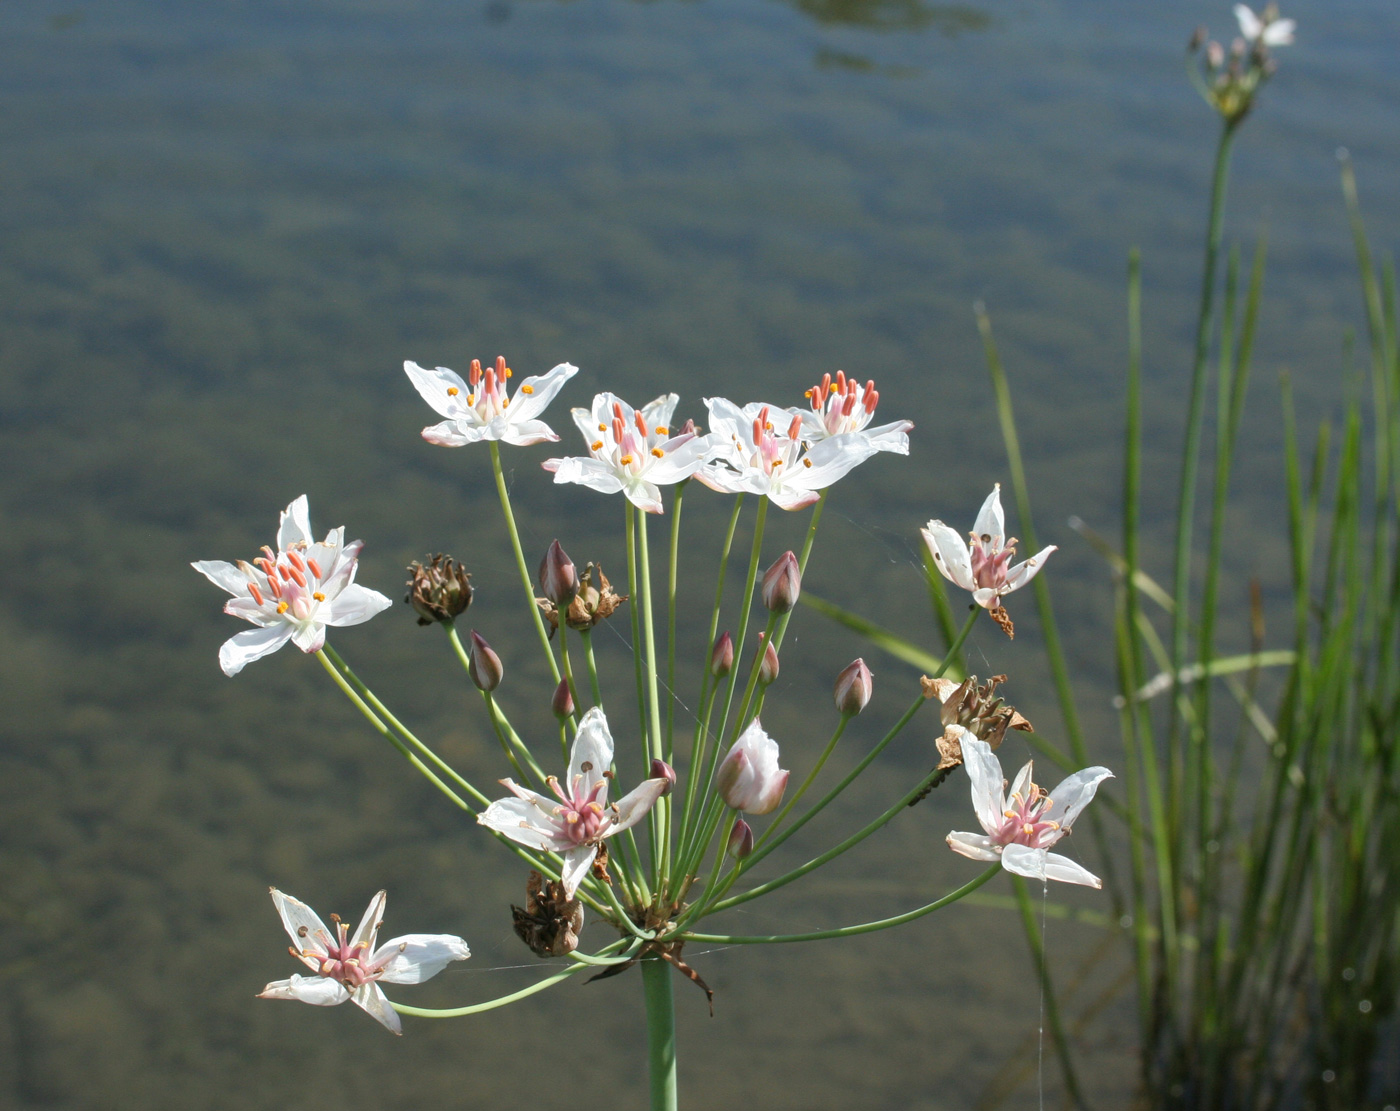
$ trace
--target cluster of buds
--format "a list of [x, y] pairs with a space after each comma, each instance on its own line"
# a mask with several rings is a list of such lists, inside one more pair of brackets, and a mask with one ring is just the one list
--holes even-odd
[[577, 949], [584, 920], [584, 909], [579, 899], [566, 896], [564, 885], [558, 881], [545, 881], [540, 873], [532, 870], [527, 881], [527, 902], [524, 908], [511, 904], [514, 932], [540, 958], [555, 958], [565, 956]]
[[977, 676], [971, 675], [960, 684], [947, 679], [922, 677], [920, 681], [925, 699], [937, 697], [941, 704], [940, 718], [945, 731], [935, 742], [941, 758], [934, 771], [938, 773], [925, 790], [909, 804], [914, 805], [945, 780], [952, 771], [963, 763], [962, 739], [966, 733], [986, 743], [994, 750], [1000, 746], [1008, 729], [1031, 732], [1033, 728], [1028, 720], [996, 694], [996, 687], [1007, 680], [1005, 675], [995, 675], [979, 686]]
[[1197, 28], [1188, 45], [1188, 73], [1200, 93], [1221, 115], [1229, 127], [1238, 124], [1251, 110], [1257, 89], [1275, 72], [1276, 64], [1268, 48], [1292, 44], [1295, 21], [1280, 18], [1276, 3], [1269, 3], [1258, 16], [1247, 5], [1237, 4], [1234, 11], [1240, 26], [1240, 35], [1234, 39], [1228, 51], [1218, 41], [1208, 40], [1205, 28]]
[[418, 613], [418, 625], [426, 626], [436, 622], [449, 624], [470, 606], [473, 596], [469, 573], [465, 571], [462, 565], [447, 555], [439, 554], [430, 557], [426, 565], [417, 561], [412, 562], [407, 569], [410, 577], [407, 582], [408, 594], [405, 600]]
[[[567, 627], [584, 632], [589, 631], [602, 620], [609, 618], [629, 596], [616, 594], [599, 565], [589, 562], [581, 575], [574, 579], [576, 586], [572, 595], [566, 600], [563, 592], [555, 588], [554, 597], [546, 596], [537, 598], [536, 602], [549, 622], [551, 637], [558, 628], [561, 614]], [[559, 586], [567, 582], [568, 576], [556, 567], [546, 587], [545, 567], [541, 566], [541, 589]], [[573, 563], [568, 563], [569, 574], [575, 574]], [[551, 556], [558, 547], [557, 542], [551, 547]], [[559, 554], [566, 562], [567, 558], [559, 548]], [[547, 555], [546, 564], [551, 560]]]

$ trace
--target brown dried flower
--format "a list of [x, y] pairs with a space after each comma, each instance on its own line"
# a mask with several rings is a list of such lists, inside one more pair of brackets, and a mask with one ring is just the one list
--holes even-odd
[[[599, 622], [611, 616], [621, 603], [627, 601], [627, 596], [615, 594], [600, 565], [589, 562], [579, 580], [578, 591], [564, 612], [565, 623], [571, 628], [581, 631], [588, 631]], [[559, 607], [547, 598], [536, 598], [536, 602], [549, 622], [552, 636], [559, 624]]]
[[470, 582], [471, 575], [458, 562], [441, 553], [430, 557], [427, 565], [414, 560], [407, 569], [410, 577], [406, 584], [409, 592], [405, 600], [418, 614], [418, 624], [424, 626], [437, 622], [449, 623], [467, 609], [472, 601], [473, 592]]
[[1007, 680], [1006, 675], [995, 675], [979, 686], [976, 675], [971, 675], [961, 685], [948, 679], [923, 677], [920, 681], [925, 698], [937, 697], [941, 704], [940, 714], [944, 732], [935, 742], [941, 759], [934, 770], [939, 773], [922, 793], [909, 804], [914, 805], [947, 778], [955, 768], [962, 764], [961, 729], [965, 730], [989, 744], [994, 751], [999, 747], [1007, 730], [1034, 731], [1026, 718], [996, 695], [996, 687]]
[[577, 948], [584, 919], [584, 910], [580, 900], [566, 898], [562, 882], [545, 881], [540, 873], [532, 870], [527, 881], [527, 903], [525, 908], [512, 905], [513, 926], [516, 933], [536, 955], [545, 958], [565, 956]]

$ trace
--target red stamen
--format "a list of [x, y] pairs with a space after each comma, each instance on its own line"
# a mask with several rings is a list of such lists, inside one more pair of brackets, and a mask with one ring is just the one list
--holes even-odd
[[875, 387], [874, 381], [873, 380], [868, 380], [865, 386], [865, 392], [869, 393], [874, 391]]
[[621, 416], [615, 416], [613, 423], [613, 431], [614, 439], [620, 447], [625, 433], [625, 428]]
[[847, 387], [846, 382], [846, 377], [843, 370], [838, 370], [835, 380], [838, 388], [838, 392], [844, 393]]
[[291, 579], [291, 574], [288, 568], [284, 565], [278, 565], [277, 570], [284, 582]]
[[820, 393], [823, 399], [829, 394], [832, 381], [832, 377], [830, 373], [826, 373], [823, 377], [820, 389]]
[[640, 433], [644, 438], [648, 436], [648, 431], [646, 427], [645, 422], [640, 412], [635, 412], [634, 415], [636, 425]]
[[794, 415], [788, 431], [788, 438], [791, 440], [798, 440], [800, 436], [802, 421], [800, 415]]
[[299, 571], [304, 572], [305, 568], [304, 562], [300, 556], [296, 551], [292, 550], [287, 552], [287, 556], [290, 563]]
[[617, 420], [623, 420], [623, 414], [621, 404], [615, 401], [613, 405], [614, 417]]
[[306, 562], [308, 567], [311, 571], [317, 580], [321, 580], [324, 576], [317, 562], [313, 559], [308, 559]]
[[268, 582], [268, 586], [274, 598], [281, 599], [283, 594], [282, 588], [275, 574], [269, 574]]
[[506, 378], [508, 369], [504, 356], [498, 355], [496, 359], [495, 370], [497, 378], [503, 383]]
[[264, 605], [264, 600], [260, 591], [255, 583], [249, 582], [248, 587], [250, 594], [256, 603], [260, 606]]
[[472, 359], [469, 374], [469, 383], [474, 391], [479, 383], [482, 375], [481, 364], [478, 359]]
[[868, 413], [873, 413], [878, 404], [879, 396], [879, 392], [872, 389], [866, 391], [864, 398], [864, 407]]
[[296, 568], [291, 568], [290, 577], [294, 579], [300, 587], [305, 588], [307, 585], [304, 573], [300, 570]]
[[756, 418], [753, 423], [753, 438], [755, 445], [761, 444], [763, 435], [763, 428], [762, 421]]
[[853, 392], [848, 392], [841, 410], [843, 416], [850, 416], [854, 409], [856, 401], [856, 394]]

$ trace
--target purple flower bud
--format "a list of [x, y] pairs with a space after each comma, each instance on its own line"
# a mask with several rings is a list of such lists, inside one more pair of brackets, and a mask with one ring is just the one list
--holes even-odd
[[662, 792], [661, 798], [669, 795], [677, 782], [677, 775], [673, 767], [659, 758], [654, 758], [651, 763], [650, 779], [663, 779], [667, 780], [667, 786]]
[[543, 596], [557, 607], [567, 607], [580, 590], [580, 584], [576, 568], [556, 539], [551, 544], [539, 567], [538, 580]]
[[561, 719], [572, 716], [575, 710], [575, 705], [567, 678], [561, 680], [552, 698], [551, 708], [555, 716]]
[[836, 679], [834, 690], [835, 705], [839, 713], [846, 717], [858, 715], [866, 706], [870, 700], [873, 688], [873, 676], [862, 658], [858, 658], [841, 672]]
[[727, 675], [732, 668], [734, 657], [734, 645], [729, 632], [725, 631], [716, 641], [712, 651], [710, 662], [711, 675], [716, 678], [721, 678]]
[[499, 685], [503, 677], [503, 666], [499, 657], [474, 629], [470, 635], [469, 672], [470, 676], [479, 689], [488, 692], [494, 691]]
[[783, 553], [763, 575], [761, 593], [763, 603], [770, 612], [787, 613], [796, 605], [801, 589], [801, 574], [796, 555], [790, 550]]
[[727, 849], [730, 855], [739, 860], [745, 859], [753, 852], [755, 840], [752, 829], [744, 819], [740, 818], [735, 822], [728, 839]]
[[727, 753], [716, 772], [716, 786], [725, 803], [733, 809], [757, 815], [767, 814], [778, 807], [784, 793], [790, 772], [778, 767], [779, 747], [763, 730], [759, 722], [754, 720]]
[[1206, 57], [1209, 67], [1213, 70], [1219, 69], [1224, 63], [1224, 50], [1220, 43], [1216, 41], [1212, 41], [1207, 45], [1206, 52]]
[[[764, 642], [762, 660], [760, 664], [758, 680], [761, 686], [766, 687], [776, 680], [779, 674], [779, 657], [771, 643]], [[760, 638], [762, 641], [764, 635], [760, 634]]]

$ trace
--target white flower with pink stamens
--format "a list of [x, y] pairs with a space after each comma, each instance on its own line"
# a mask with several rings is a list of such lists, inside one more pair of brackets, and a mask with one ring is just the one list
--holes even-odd
[[353, 582], [363, 541], [344, 544], [344, 527], [333, 529], [320, 543], [312, 541], [307, 498], [304, 494], [293, 501], [281, 515], [277, 537], [277, 552], [268, 547], [251, 562], [197, 561], [190, 565], [233, 596], [223, 610], [259, 627], [236, 634], [221, 646], [219, 658], [223, 672], [232, 677], [247, 664], [271, 653], [290, 640], [307, 653], [319, 651], [325, 643], [326, 626], [350, 626], [364, 622], [391, 605], [390, 598]]
[[1001, 597], [1025, 586], [1039, 571], [1050, 554], [1058, 549], [1055, 545], [1048, 546], [1032, 557], [1013, 567], [1009, 563], [1016, 553], [1016, 539], [1006, 537], [998, 483], [981, 508], [970, 536], [970, 544], [964, 542], [959, 534], [941, 521], [932, 519], [921, 533], [940, 572], [948, 579], [972, 594], [977, 604], [991, 610], [999, 609]]
[[442, 446], [460, 446], [485, 440], [496, 440], [519, 446], [560, 439], [538, 416], [579, 368], [563, 362], [544, 375], [524, 379], [511, 397], [507, 383], [512, 374], [503, 357], [498, 357], [494, 367], [483, 371], [479, 360], [472, 360], [467, 382], [449, 368], [426, 369], [411, 361], [404, 362], [404, 370], [424, 400], [447, 420], [422, 430], [424, 440]]
[[494, 801], [478, 818], [478, 822], [529, 848], [563, 854], [562, 880], [567, 896], [571, 899], [591, 867], [602, 841], [631, 827], [645, 815], [670, 786], [669, 778], [648, 779], [615, 804], [607, 803], [614, 747], [605, 714], [596, 706], [584, 714], [574, 740], [565, 785], [552, 776], [546, 782], [554, 797], [523, 788], [509, 779], [501, 781], [515, 797]]
[[912, 421], [902, 420], [873, 428], [868, 428], [879, 401], [879, 394], [872, 379], [862, 385], [839, 370], [834, 380], [830, 374], [824, 375], [822, 382], [805, 393], [811, 408], [802, 413], [802, 427], [804, 439], [813, 444], [838, 435], [857, 434], [869, 441], [877, 450], [907, 455], [909, 451], [908, 432], [914, 427]]
[[319, 1006], [337, 1005], [350, 999], [395, 1034], [402, 1034], [400, 1019], [378, 983], [415, 984], [426, 980], [443, 970], [448, 963], [470, 957], [469, 945], [459, 936], [442, 934], [412, 934], [394, 938], [376, 949], [375, 944], [386, 904], [386, 893], [382, 890], [373, 898], [353, 935], [337, 916], [331, 915], [335, 928], [333, 933], [310, 907], [274, 888], [269, 890], [284, 926], [292, 939], [291, 953], [316, 973], [269, 983], [257, 998], [296, 1000]]
[[725, 399], [717, 398], [705, 400], [709, 411], [713, 454], [694, 476], [711, 488], [728, 493], [752, 493], [765, 495], [782, 508], [792, 511], [814, 503], [823, 491], [880, 449], [860, 433], [839, 434], [808, 445], [803, 428], [803, 413], [755, 402], [742, 408]]
[[692, 476], [711, 448], [711, 438], [695, 434], [693, 422], [677, 432], [669, 426], [679, 397], [673, 393], [656, 398], [638, 411], [611, 393], [596, 394], [591, 409], [574, 408], [571, 415], [589, 447], [589, 456], [548, 459], [541, 466], [555, 474], [555, 483], [577, 483], [603, 493], [623, 492], [631, 503], [650, 513], [664, 512], [659, 486], [674, 484]]
[[1072, 774], [1048, 794], [1032, 782], [1032, 762], [1028, 762], [1018, 774], [1007, 796], [1001, 766], [990, 745], [955, 724], [948, 728], [959, 732], [964, 763], [971, 783], [973, 806], [985, 834], [950, 832], [946, 841], [956, 853], [978, 860], [999, 861], [1008, 871], [1030, 878], [1101, 887], [1101, 881], [1076, 862], [1047, 850], [1070, 832], [1075, 819], [1094, 796], [1100, 783], [1113, 775], [1106, 767], [1092, 767]]

